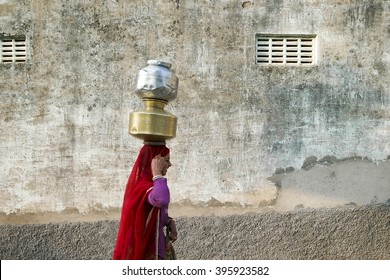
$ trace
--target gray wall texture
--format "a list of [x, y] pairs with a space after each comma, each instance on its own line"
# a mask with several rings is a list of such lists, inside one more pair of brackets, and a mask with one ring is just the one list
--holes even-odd
[[[0, 34], [25, 34], [27, 43], [27, 62], [22, 64], [0, 64], [0, 213], [8, 225], [1, 226], [1, 258], [109, 258], [117, 225], [114, 221], [61, 224], [15, 225], [25, 214], [42, 215], [49, 213], [102, 213], [120, 210], [127, 177], [142, 143], [127, 134], [129, 113], [144, 106], [134, 93], [136, 73], [151, 59], [170, 61], [180, 81], [178, 97], [165, 108], [178, 117], [177, 137], [169, 142], [173, 166], [168, 173], [173, 208], [190, 207], [210, 209], [247, 208], [265, 208], [273, 211], [255, 215], [220, 217], [181, 217], [180, 224], [183, 239], [177, 243], [179, 255], [188, 259], [209, 258], [354, 258], [389, 259], [388, 208], [385, 203], [390, 199], [390, 112], [390, 2], [381, 0], [257, 0], [247, 1], [225, 0], [136, 0], [0, 0]], [[261, 66], [255, 63], [255, 35], [260, 34], [315, 34], [317, 38], [317, 64], [313, 66]], [[355, 206], [357, 210], [344, 209], [345, 205]]]
[[[219, 259], [239, 259], [246, 260], [267, 259], [271, 260], [296, 259], [351, 259], [355, 260], [364, 259], [390, 259], [390, 204], [345, 208], [302, 210], [282, 213], [268, 212], [261, 214], [253, 214], [206, 217], [178, 217], [177, 222], [179, 233], [179, 240], [174, 245], [179, 259], [196, 260]], [[15, 225], [0, 225], [0, 259], [111, 259], [118, 226], [118, 221], [100, 221], [57, 224]]]
[[[28, 61], [24, 64], [0, 64], [0, 161], [0, 211], [6, 214], [74, 210], [84, 213], [105, 209], [117, 209], [121, 207], [123, 192], [129, 171], [142, 143], [127, 134], [128, 113], [144, 106], [134, 92], [136, 75], [149, 59], [162, 59], [173, 63], [173, 68], [180, 80], [178, 97], [166, 108], [178, 117], [178, 136], [168, 143], [172, 150], [172, 165], [169, 175], [173, 202], [195, 205], [216, 201], [225, 204], [254, 207], [275, 205], [280, 189], [270, 178], [279, 170], [300, 171], [306, 160], [316, 158], [320, 165], [323, 159], [352, 160], [359, 158], [370, 160], [374, 165], [386, 162], [390, 152], [388, 141], [390, 134], [390, 81], [389, 77], [390, 47], [390, 5], [388, 1], [372, 0], [341, 1], [337, 0], [219, 1], [191, 0], [124, 1], [74, 0], [70, 1], [20, 0], [2, 0], [0, 4], [0, 32], [7, 34], [26, 34]], [[255, 64], [255, 36], [259, 33], [282, 34], [316, 34], [318, 47], [317, 65], [311, 67], [281, 66], [262, 66]], [[352, 194], [355, 187], [373, 189], [365, 200], [383, 202], [390, 198], [390, 183], [373, 176], [368, 185], [346, 179], [354, 177], [354, 170], [346, 168], [343, 174], [333, 173], [341, 188]], [[342, 205], [357, 199], [346, 196], [340, 201], [329, 201], [329, 206]], [[331, 187], [327, 182], [317, 180], [314, 185], [324, 189]], [[378, 176], [388, 176], [389, 164]], [[361, 165], [362, 171], [367, 173], [372, 166]], [[310, 188], [297, 181], [296, 188]], [[321, 176], [326, 176], [327, 169], [323, 167]]]

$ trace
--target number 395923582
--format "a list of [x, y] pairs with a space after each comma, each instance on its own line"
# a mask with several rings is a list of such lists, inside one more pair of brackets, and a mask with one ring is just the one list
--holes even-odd
[[266, 275], [264, 276], [269, 275], [269, 268], [267, 267], [216, 267], [215, 274], [216, 275]]

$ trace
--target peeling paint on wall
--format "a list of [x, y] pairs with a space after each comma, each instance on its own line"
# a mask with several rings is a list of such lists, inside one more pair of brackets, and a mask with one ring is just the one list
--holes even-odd
[[296, 171], [289, 169], [284, 169], [280, 168], [269, 179], [279, 186], [278, 193], [275, 205], [275, 209], [285, 211], [293, 210], [297, 208], [341, 207], [347, 205], [363, 205], [379, 203], [387, 203], [390, 199], [390, 160], [374, 161], [360, 157], [353, 157], [342, 159], [338, 159], [332, 156], [327, 156], [319, 160], [314, 156], [306, 159], [301, 170]]

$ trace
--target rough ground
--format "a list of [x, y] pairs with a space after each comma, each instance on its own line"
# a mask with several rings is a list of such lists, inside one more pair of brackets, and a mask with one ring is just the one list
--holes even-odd
[[[230, 214], [226, 211], [227, 215], [203, 215], [192, 217], [176, 215], [180, 237], [175, 246], [179, 259], [327, 259], [390, 259], [390, 204], [378, 204], [361, 207], [351, 206], [328, 209], [301, 209], [288, 212], [263, 211], [256, 213]], [[110, 259], [115, 241], [116, 233], [118, 226], [118, 219], [97, 221], [86, 221], [34, 224], [6, 224], [0, 226], [0, 259]]]

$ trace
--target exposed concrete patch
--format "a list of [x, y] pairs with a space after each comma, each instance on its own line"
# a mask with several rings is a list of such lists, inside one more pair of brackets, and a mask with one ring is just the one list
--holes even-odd
[[[10, 214], [0, 213], [0, 225], [40, 224], [53, 223], [64, 223], [87, 222], [92, 222], [114, 220], [120, 220], [121, 208], [112, 209], [108, 210], [96, 211], [85, 213], [80, 213], [76, 211], [51, 212], [33, 213], [14, 213]], [[268, 211], [272, 211], [275, 208], [271, 206], [261, 207], [249, 207], [235, 206], [228, 203], [223, 203], [216, 201], [213, 205], [205, 203], [203, 204], [195, 204], [189, 201], [184, 204], [182, 203], [172, 203], [170, 206], [169, 212], [172, 217], [197, 217], [216, 216], [239, 215], [250, 213], [263, 213]]]
[[90, 222], [100, 221], [105, 220], [119, 220], [120, 216], [120, 209], [111, 209], [111, 210], [95, 212], [84, 213], [79, 213], [75, 211], [52, 212], [32, 213], [16, 213], [8, 214], [0, 213], [0, 225], [4, 225], [35, 224], [58, 223]]
[[269, 187], [255, 191], [239, 192], [232, 192], [227, 195], [225, 195], [225, 199], [221, 200], [214, 197], [211, 197], [209, 200], [205, 201], [186, 199], [182, 199], [176, 202], [174, 200], [170, 205], [181, 207], [188, 207], [198, 208], [209, 207], [214, 208], [223, 207], [239, 209], [242, 208], [259, 208], [266, 207], [274, 205], [277, 195], [277, 189], [275, 185], [271, 183], [267, 182]]
[[354, 160], [363, 160], [369, 162], [375, 162], [367, 157], [354, 156], [340, 159], [337, 159], [337, 157], [328, 155], [319, 160], [318, 159], [317, 157], [313, 156], [307, 158], [304, 162], [301, 168], [301, 169], [308, 170], [315, 166], [316, 165], [331, 165], [335, 163], [340, 162]]
[[307, 158], [302, 166], [302, 169], [294, 172], [290, 169], [278, 169], [273, 176], [268, 179], [273, 182], [279, 187], [279, 191], [275, 206], [275, 209], [284, 211], [305, 207], [314, 208], [343, 206], [351, 203], [355, 205], [364, 205], [372, 203], [385, 203], [390, 197], [390, 162], [388, 159], [383, 161], [374, 161], [367, 158], [359, 157], [351, 157], [342, 159], [338, 159], [334, 157], [328, 156], [319, 160], [315, 157], [311, 157]]

